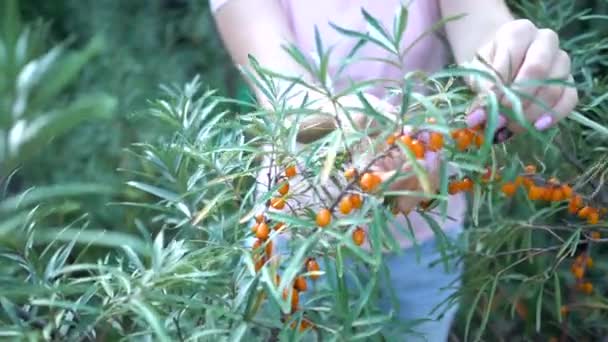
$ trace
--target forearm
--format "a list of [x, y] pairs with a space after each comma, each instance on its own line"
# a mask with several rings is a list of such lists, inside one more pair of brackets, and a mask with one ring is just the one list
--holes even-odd
[[464, 15], [463, 17], [446, 23], [446, 32], [455, 58], [457, 63], [461, 63], [469, 61], [473, 59], [477, 50], [494, 37], [498, 29], [503, 25], [515, 19], [503, 0], [439, 0], [442, 16], [445, 18], [453, 16]]

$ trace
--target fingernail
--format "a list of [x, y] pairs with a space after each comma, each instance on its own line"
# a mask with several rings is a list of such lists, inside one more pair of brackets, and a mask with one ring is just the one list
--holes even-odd
[[486, 119], [486, 114], [484, 109], [479, 108], [470, 113], [466, 118], [466, 122], [469, 127], [474, 127], [479, 125], [483, 123]]
[[425, 143], [428, 143], [430, 139], [430, 135], [428, 131], [422, 131], [424, 132], [420, 132], [417, 136], [417, 139]]
[[540, 131], [542, 131], [546, 130], [551, 127], [553, 123], [553, 119], [551, 115], [550, 114], [546, 114], [542, 116], [534, 123], [535, 128]]
[[494, 137], [494, 142], [495, 144], [499, 144], [504, 142], [513, 136], [513, 134], [509, 129], [505, 128], [500, 128], [502, 129], [498, 130]]

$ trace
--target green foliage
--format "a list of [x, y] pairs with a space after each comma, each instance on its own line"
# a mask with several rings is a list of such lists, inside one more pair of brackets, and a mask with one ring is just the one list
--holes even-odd
[[[230, 109], [237, 103], [219, 94], [234, 93], [235, 75], [213, 31], [206, 3], [157, 0], [144, 2], [63, 0], [51, 2], [19, 2], [28, 17], [54, 18], [53, 25], [21, 23], [16, 0], [3, 2], [0, 48], [0, 68], [1, 114], [3, 190], [0, 203], [0, 337], [19, 339], [72, 340], [150, 339], [155, 340], [291, 340], [311, 338], [356, 340], [389, 339], [397, 331], [414, 332], [418, 322], [397, 322], [389, 313], [377, 310], [378, 287], [385, 272], [381, 250], [399, 250], [394, 234], [385, 224], [393, 217], [389, 207], [391, 197], [410, 193], [381, 190], [382, 196], [366, 196], [363, 208], [347, 217], [337, 216], [327, 228], [318, 229], [314, 219], [317, 206], [334, 207], [338, 198], [326, 188], [332, 183], [345, 192], [357, 189], [342, 178], [343, 169], [350, 161], [364, 169], [374, 155], [357, 152], [371, 149], [357, 145], [360, 139], [374, 134], [381, 141], [403, 124], [432, 128], [445, 133], [460, 122], [473, 97], [457, 78], [472, 71], [452, 67], [432, 75], [409, 73], [393, 91], [402, 98], [400, 114], [385, 114], [362, 96], [367, 81], [336, 94], [326, 83], [328, 54], [318, 36], [319, 64], [312, 63], [293, 47], [289, 49], [291, 56], [318, 78], [319, 87], [284, 77], [258, 65], [250, 76], [270, 98], [273, 108], [260, 108], [254, 103], [238, 102], [247, 112], [236, 115]], [[520, 191], [512, 200], [502, 197], [497, 182], [474, 188], [463, 249], [446, 242], [437, 223], [430, 219], [444, 254], [466, 262], [464, 285], [446, 304], [461, 300], [461, 313], [453, 333], [461, 340], [543, 340], [559, 336], [576, 340], [596, 340], [606, 335], [605, 239], [591, 239], [591, 232], [608, 233], [606, 223], [590, 226], [566, 213], [565, 204], [537, 204]], [[478, 181], [486, 166], [501, 168], [503, 179], [512, 180], [528, 162], [539, 165], [539, 174], [568, 182], [594, 206], [608, 207], [608, 192], [605, 188], [607, 127], [606, 30], [606, 1], [510, 2], [522, 15], [562, 33], [563, 45], [571, 54], [581, 103], [573, 115], [547, 134], [525, 134], [506, 145], [492, 146], [489, 134], [480, 151], [465, 155], [447, 146], [439, 194], [415, 193], [432, 199], [444, 214], [449, 178], [446, 163]], [[297, 143], [297, 123], [312, 113], [312, 100], [294, 108], [285, 105], [288, 94], [277, 87], [279, 79], [291, 85], [290, 91], [304, 88], [344, 109], [349, 122], [357, 112], [375, 120], [379, 125], [334, 131], [301, 147]], [[278, 174], [293, 163], [299, 168], [301, 187], [291, 186], [287, 211], [267, 211], [268, 224], [285, 223], [290, 235], [289, 243], [257, 272], [260, 252], [249, 248], [253, 215], [268, 209], [268, 200], [276, 194]], [[396, 56], [391, 65], [402, 59], [396, 43], [402, 34], [407, 12], [401, 12], [388, 32], [365, 13], [372, 35], [336, 28], [347, 38], [378, 45]], [[596, 261], [585, 277], [595, 285], [590, 296], [578, 292], [570, 268], [573, 258], [584, 251]], [[300, 298], [300, 309], [290, 315], [290, 298], [282, 296], [297, 275], [309, 278], [309, 292]], [[99, 185], [77, 183], [36, 187], [18, 194], [7, 191], [16, 174], [24, 178], [24, 186], [79, 180], [96, 180]], [[371, 250], [363, 250], [351, 241], [353, 228], [368, 223]], [[321, 281], [312, 282], [303, 266], [307, 257], [315, 257], [322, 265]], [[391, 178], [414, 176], [427, 183], [427, 176], [408, 149], [402, 149], [414, 170]], [[429, 96], [411, 92], [411, 84], [418, 82], [433, 90]], [[490, 132], [499, 110], [495, 98], [490, 98]], [[113, 116], [113, 120], [76, 126], [91, 117]], [[315, 329], [293, 330], [290, 323], [312, 322]], [[157, 96], [157, 84], [185, 84], [185, 87], [164, 87], [162, 96]], [[280, 232], [272, 230], [271, 239], [277, 248]], [[49, 35], [62, 42], [49, 49]], [[260, 174], [262, 164], [271, 167], [271, 174]], [[563, 304], [571, 309], [567, 316], [560, 311]], [[429, 126], [423, 119], [429, 117], [438, 120]], [[516, 119], [522, 116], [515, 110], [509, 113]], [[204, 76], [185, 83], [199, 72]], [[101, 90], [112, 95], [95, 95]]]

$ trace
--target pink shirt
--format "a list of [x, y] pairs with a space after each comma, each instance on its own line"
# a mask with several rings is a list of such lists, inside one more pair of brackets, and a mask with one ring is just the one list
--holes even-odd
[[[329, 73], [333, 83], [338, 89], [346, 87], [352, 81], [357, 82], [375, 78], [400, 79], [405, 72], [417, 70], [430, 72], [437, 71], [448, 63], [449, 54], [446, 46], [436, 35], [431, 34], [419, 41], [410, 49], [403, 62], [404, 68], [400, 69], [387, 63], [371, 61], [359, 61], [351, 65], [337, 77], [336, 72], [339, 66], [357, 41], [342, 35], [329, 25], [330, 22], [347, 29], [360, 32], [368, 32], [367, 23], [360, 12], [362, 7], [390, 31], [394, 19], [403, 1], [397, 0], [267, 0], [280, 2], [295, 37], [295, 44], [302, 50], [312, 56], [315, 52], [314, 29], [317, 25], [324, 47], [334, 46], [329, 67]], [[408, 0], [408, 23], [402, 40], [402, 48], [407, 47], [441, 18], [437, 0]], [[448, 203], [448, 219], [442, 220], [438, 214], [432, 214], [444, 230], [458, 229], [462, 224], [466, 209], [465, 195], [450, 196]], [[421, 241], [431, 238], [433, 234], [425, 219], [417, 213], [411, 213], [408, 217], [413, 227], [417, 240]], [[357, 52], [357, 56], [363, 58], [369, 57], [394, 59], [393, 55], [379, 47], [371, 44], [367, 44]], [[216, 11], [229, 0], [210, 0], [212, 11]], [[408, 246], [412, 243], [397, 230], [394, 230], [402, 246]], [[407, 231], [407, 222], [403, 216], [398, 216], [392, 224], [405, 226]], [[379, 86], [369, 92], [377, 96], [383, 96], [384, 90]]]

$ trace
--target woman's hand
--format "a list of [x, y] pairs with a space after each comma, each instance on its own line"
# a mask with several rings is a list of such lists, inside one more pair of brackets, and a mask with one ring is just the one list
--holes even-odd
[[[522, 102], [523, 111], [527, 120], [538, 130], [546, 130], [568, 115], [574, 108], [578, 101], [576, 88], [562, 84], [539, 84], [538, 81], [551, 80], [560, 80], [572, 83], [571, 64], [569, 55], [560, 48], [558, 36], [555, 32], [549, 29], [540, 29], [528, 20], [514, 20], [508, 22], [500, 27], [491, 41], [478, 50], [478, 55], [485, 63], [476, 58], [472, 65], [476, 68], [496, 75], [497, 81], [511, 86], [514, 91], [518, 94]], [[475, 77], [467, 80], [473, 89], [481, 93], [495, 90], [503, 106], [509, 107], [512, 105], [506, 96], [498, 91], [495, 83]], [[482, 107], [477, 107], [467, 117], [468, 126], [476, 126], [485, 122], [487, 114]], [[524, 130], [514, 122], [508, 120], [503, 114], [499, 121], [499, 126], [506, 126], [510, 132], [519, 132]], [[501, 136], [497, 140], [503, 140], [509, 136]]]

